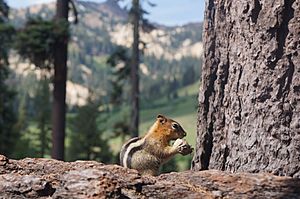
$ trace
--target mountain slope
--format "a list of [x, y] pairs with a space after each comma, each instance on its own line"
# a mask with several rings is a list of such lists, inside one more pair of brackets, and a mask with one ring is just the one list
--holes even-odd
[[[106, 63], [106, 58], [120, 45], [130, 48], [132, 40], [132, 36], [131, 26], [128, 22], [128, 16], [127, 11], [122, 8], [113, 0], [109, 0], [103, 3], [99, 3], [83, 1], [76, 1], [79, 23], [71, 26], [71, 38], [69, 48], [69, 81], [82, 86], [92, 91], [98, 95], [105, 96], [110, 92], [109, 76], [110, 70]], [[146, 93], [153, 86], [158, 82], [162, 81], [165, 85], [169, 85], [175, 79], [180, 81], [187, 68], [193, 67], [198, 77], [200, 74], [200, 63], [202, 52], [202, 44], [201, 39], [202, 23], [195, 23], [182, 26], [169, 27], [158, 24], [156, 29], [149, 33], [145, 33], [141, 32], [141, 40], [146, 43], [141, 66], [141, 84], [142, 93]], [[55, 2], [47, 4], [42, 4], [31, 6], [25, 9], [13, 10], [10, 17], [13, 23], [17, 27], [22, 27], [28, 17], [35, 17], [39, 16], [48, 19], [53, 18], [55, 9]], [[74, 17], [72, 11], [68, 20], [72, 21]]]

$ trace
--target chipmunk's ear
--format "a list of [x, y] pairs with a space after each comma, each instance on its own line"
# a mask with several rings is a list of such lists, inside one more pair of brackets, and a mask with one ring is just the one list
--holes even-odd
[[157, 119], [160, 123], [164, 124], [167, 120], [168, 119], [164, 116], [160, 114], [157, 115]]

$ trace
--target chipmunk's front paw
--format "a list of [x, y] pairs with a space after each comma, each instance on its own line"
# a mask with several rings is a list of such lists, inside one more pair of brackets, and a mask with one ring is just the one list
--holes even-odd
[[174, 143], [174, 145], [172, 146], [176, 147], [176, 148], [178, 152], [179, 153], [183, 155], [187, 155], [191, 153], [192, 153], [193, 149], [187, 142], [186, 140], [182, 139], [177, 139]]

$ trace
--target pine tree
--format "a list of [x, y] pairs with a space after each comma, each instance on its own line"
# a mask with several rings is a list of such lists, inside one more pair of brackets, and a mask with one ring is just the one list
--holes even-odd
[[110, 96], [110, 103], [113, 104], [114, 108], [119, 108], [124, 100], [123, 97], [123, 91], [125, 86], [129, 79], [130, 75], [130, 71], [131, 67], [130, 62], [130, 57], [128, 54], [128, 49], [124, 47], [120, 46], [118, 46], [115, 51], [111, 54], [107, 60], [107, 64], [111, 65], [112, 70], [111, 85], [112, 88]]
[[50, 131], [49, 133], [50, 127], [50, 111], [51, 113], [50, 106], [50, 96], [49, 85], [49, 81], [46, 75], [44, 74], [43, 74], [38, 86], [35, 98], [35, 118], [34, 118], [37, 123], [38, 128], [39, 132], [39, 138], [40, 144], [39, 148], [40, 152], [40, 157], [44, 157], [49, 149], [49, 145], [48, 144], [50, 136]]
[[18, 139], [18, 135], [16, 131], [14, 131], [14, 126], [16, 119], [13, 109], [13, 103], [14, 93], [8, 87], [6, 83], [6, 79], [7, 79], [9, 75], [8, 62], [8, 52], [12, 40], [12, 36], [14, 32], [14, 30], [11, 26], [7, 24], [7, 18], [9, 9], [6, 3], [2, 0], [0, 0], [0, 60], [0, 153], [8, 156], [12, 154], [14, 150], [14, 145]]
[[[56, 43], [56, 50], [54, 54], [54, 78], [53, 82], [54, 84], [53, 97], [52, 120], [52, 158], [58, 159], [60, 160], [64, 160], [64, 147], [65, 133], [66, 101], [65, 103], [66, 95], [67, 68], [67, 61], [68, 37], [67, 34], [63, 40]], [[56, 18], [57, 22], [64, 21], [62, 22], [67, 22], [68, 18], [69, 6], [69, 0], [57, 0], [56, 9]]]
[[130, 130], [132, 134], [132, 137], [137, 137], [138, 135], [139, 119], [139, 64], [140, 60], [139, 41], [140, 41], [139, 36], [140, 11], [140, 4], [139, 0], [132, 0], [132, 8], [131, 12], [132, 16], [133, 32], [132, 56], [131, 71], [131, 103], [132, 103], [131, 108], [131, 121]]
[[[59, 71], [62, 68], [57, 66], [58, 64], [56, 57], [58, 49], [61, 49], [56, 45], [60, 43], [65, 43], [66, 39], [64, 38], [68, 38], [67, 23], [63, 21], [47, 21], [40, 18], [31, 19], [26, 23], [24, 28], [20, 31], [18, 33], [15, 40], [15, 47], [17, 51], [22, 58], [27, 59], [32, 63], [44, 73], [48, 73], [55, 68], [54, 86], [54, 96], [53, 98], [57, 106], [58, 100], [63, 100], [58, 102], [65, 105], [65, 101], [58, 97], [62, 95], [58, 95], [57, 84], [61, 86], [62, 82], [62, 78], [63, 72]], [[38, 102], [42, 108], [38, 109], [37, 118], [33, 118], [38, 120], [41, 135], [40, 139], [41, 143], [41, 152], [42, 157], [45, 153], [45, 149], [46, 145], [45, 141], [46, 137], [45, 135], [47, 130], [45, 126], [47, 122], [44, 114], [48, 114], [44, 108], [50, 108], [47, 106], [50, 100], [46, 99], [48, 100], [43, 102]], [[65, 117], [65, 109], [60, 109], [58, 113], [55, 108], [53, 115], [56, 114], [54, 119]], [[41, 91], [37, 93], [36, 102], [42, 98], [43, 93], [48, 91], [42, 89], [49, 89], [45, 87], [41, 89], [40, 87]], [[59, 146], [63, 148], [64, 138], [64, 131], [63, 134], [63, 138], [58, 137], [60, 141]], [[59, 148], [61, 157], [54, 157], [58, 159], [63, 159], [63, 152]], [[42, 86], [46, 80], [46, 78], [43, 80], [39, 86]], [[55, 81], [58, 78], [60, 82]], [[59, 135], [60, 133], [63, 131], [59, 131]], [[58, 147], [55, 144], [54, 147]], [[59, 115], [56, 117], [57, 113]], [[58, 71], [56, 70], [58, 67]], [[59, 124], [61, 124], [61, 120]]]
[[101, 117], [101, 112], [97, 110], [101, 104], [95, 100], [89, 98], [86, 105], [77, 108], [77, 113], [75, 117], [71, 119], [71, 126], [70, 145], [69, 149], [68, 158], [71, 160], [81, 159], [82, 160], [97, 160], [102, 162], [109, 163], [114, 161], [114, 157], [109, 149], [108, 140], [103, 137], [103, 133], [105, 129], [99, 129], [97, 123], [105, 123], [105, 118]]
[[[140, 52], [139, 45], [143, 43], [145, 47], [145, 42], [141, 42], [139, 33], [140, 29], [140, 24], [143, 31], [148, 32], [152, 31], [155, 27], [151, 24], [144, 17], [145, 14], [148, 14], [148, 12], [144, 10], [140, 4], [140, 0], [132, 0], [132, 7], [130, 11], [131, 21], [133, 28], [133, 40], [132, 47], [131, 68], [130, 72], [131, 82], [131, 120], [130, 129], [133, 138], [138, 136], [139, 120], [139, 113], [140, 105], [139, 100], [140, 96], [139, 85], [139, 72], [140, 56]], [[155, 6], [153, 3], [148, 2], [150, 6]]]

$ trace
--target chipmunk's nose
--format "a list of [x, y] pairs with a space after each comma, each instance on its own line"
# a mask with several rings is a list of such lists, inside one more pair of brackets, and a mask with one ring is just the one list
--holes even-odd
[[186, 132], [183, 132], [183, 136], [185, 137], [187, 135]]

